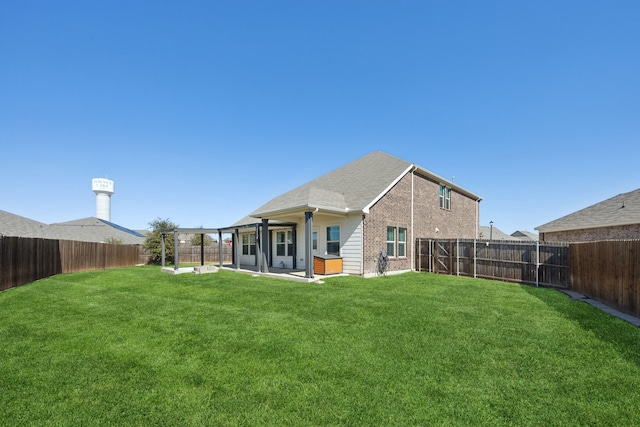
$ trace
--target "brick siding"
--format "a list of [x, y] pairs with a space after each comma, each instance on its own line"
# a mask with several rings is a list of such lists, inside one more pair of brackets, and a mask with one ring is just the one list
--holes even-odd
[[376, 272], [376, 262], [381, 252], [386, 249], [387, 227], [407, 228], [406, 257], [390, 257], [389, 271], [410, 270], [415, 238], [475, 238], [477, 224], [476, 201], [454, 190], [451, 191], [451, 211], [439, 208], [439, 183], [418, 174], [413, 175], [413, 191], [414, 214], [413, 235], [411, 233], [412, 174], [407, 174], [383, 197], [371, 208], [363, 223], [364, 231], [363, 254], [365, 275]]

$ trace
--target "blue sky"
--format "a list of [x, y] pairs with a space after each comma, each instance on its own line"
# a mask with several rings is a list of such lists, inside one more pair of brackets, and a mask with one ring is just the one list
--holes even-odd
[[146, 228], [154, 218], [168, 218], [182, 227], [227, 227], [275, 196], [377, 149], [421, 166], [481, 196], [481, 225], [493, 222], [502, 231], [528, 230], [607, 198], [640, 187], [640, 1], [227, 1], [0, 1], [0, 209], [50, 224], [96, 215], [91, 178], [113, 179], [112, 221], [129, 228]]

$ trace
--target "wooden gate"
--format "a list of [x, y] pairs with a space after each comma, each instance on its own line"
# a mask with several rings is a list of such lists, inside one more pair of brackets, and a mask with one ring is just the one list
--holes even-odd
[[455, 270], [453, 261], [454, 259], [454, 253], [455, 247], [452, 241], [446, 240], [434, 240], [433, 245], [434, 249], [432, 253], [434, 258], [433, 263], [433, 270], [435, 273], [446, 274], [455, 274]]

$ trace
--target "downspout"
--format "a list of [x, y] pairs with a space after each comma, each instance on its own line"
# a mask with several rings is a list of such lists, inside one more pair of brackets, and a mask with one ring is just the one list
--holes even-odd
[[474, 239], [478, 239], [479, 237], [479, 202], [480, 201], [476, 200], [476, 216], [475, 231], [475, 235]]
[[414, 199], [415, 201], [414, 194], [414, 181], [416, 166], [414, 166], [411, 172], [411, 210], [410, 229], [411, 255], [410, 259], [411, 265], [411, 271], [415, 271], [415, 253], [414, 230]]
[[366, 215], [364, 212], [362, 215], [362, 235], [360, 243], [361, 247], [360, 248], [360, 275], [364, 277], [365, 271], [365, 257], [364, 250], [365, 244], [364, 242], [366, 234], [365, 229], [365, 225]]

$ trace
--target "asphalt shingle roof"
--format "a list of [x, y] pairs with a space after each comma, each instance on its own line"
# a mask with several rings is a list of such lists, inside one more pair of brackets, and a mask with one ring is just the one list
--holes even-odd
[[93, 217], [90, 217], [82, 219], [60, 223], [55, 223], [50, 225], [50, 235], [57, 239], [96, 242], [103, 242], [108, 239], [115, 239], [124, 244], [141, 244], [145, 241], [145, 236], [138, 232], [123, 227], [105, 220]]
[[640, 188], [631, 192], [623, 193], [560, 218], [537, 227], [535, 228], [540, 232], [547, 232], [568, 230], [583, 229], [617, 226], [623, 225], [640, 224]]
[[0, 210], [0, 235], [15, 237], [40, 238], [97, 242], [103, 242], [108, 239], [115, 239], [120, 241], [124, 244], [142, 244], [146, 238], [143, 234], [104, 220], [92, 217], [66, 222], [47, 225], [24, 217]]
[[505, 233], [496, 227], [491, 228], [490, 226], [479, 226], [479, 232], [482, 239], [503, 240], [519, 240]]
[[[413, 164], [383, 152], [376, 151], [343, 166], [302, 185], [273, 199], [249, 215], [255, 218], [288, 210], [307, 208], [317, 208], [342, 212], [361, 211], [366, 208], [386, 191], [412, 167], [418, 167]], [[434, 179], [447, 184], [479, 200], [480, 198], [453, 184], [419, 167], [419, 171]]]
[[48, 238], [48, 225], [37, 221], [1, 210], [0, 211], [0, 235], [15, 237], [44, 238]]
[[270, 213], [293, 208], [321, 208], [344, 211], [355, 210], [361, 210], [379, 195], [397, 178], [410, 167], [411, 163], [404, 161], [382, 152], [378, 151], [365, 156], [283, 194], [276, 197], [249, 215], [253, 217], [258, 217], [266, 213]]

